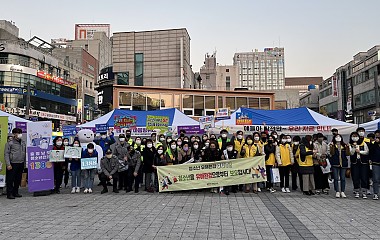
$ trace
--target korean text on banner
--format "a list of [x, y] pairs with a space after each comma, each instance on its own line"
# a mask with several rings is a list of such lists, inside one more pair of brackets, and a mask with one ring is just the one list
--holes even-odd
[[107, 132], [108, 130], [108, 125], [106, 124], [95, 124], [96, 132], [97, 133]]
[[137, 117], [135, 116], [123, 116], [115, 115], [114, 118], [114, 128], [122, 129], [123, 128], [133, 129], [136, 128], [137, 121]]
[[266, 181], [265, 156], [260, 156], [256, 157], [230, 160], [226, 160], [215, 162], [209, 162], [185, 164], [178, 165], [164, 166], [157, 167], [158, 174], [159, 188], [160, 192], [176, 191], [196, 189], [216, 187], [227, 186], [242, 184], [246, 184]]
[[77, 133], [76, 126], [74, 125], [65, 125], [62, 127], [63, 135], [66, 137], [75, 136]]
[[169, 117], [165, 116], [159, 116], [147, 115], [146, 125], [146, 129], [149, 130], [153, 130], [158, 129], [162, 131], [168, 131], [169, 125]]
[[208, 130], [210, 128], [214, 128], [215, 126], [215, 121], [214, 116], [206, 116], [204, 117], [200, 117], [199, 119], [200, 127], [201, 129]]
[[6, 167], [6, 165], [4, 157], [4, 147], [7, 141], [8, 131], [8, 117], [6, 116], [1, 116], [0, 119], [0, 157], [0, 187], [5, 187]]
[[28, 165], [28, 188], [29, 192], [35, 192], [39, 191], [50, 190], [54, 188], [54, 176], [53, 163], [49, 162], [49, 158], [50, 152], [53, 148], [52, 143], [52, 123], [47, 121], [45, 122], [29, 122], [27, 126], [27, 143]]

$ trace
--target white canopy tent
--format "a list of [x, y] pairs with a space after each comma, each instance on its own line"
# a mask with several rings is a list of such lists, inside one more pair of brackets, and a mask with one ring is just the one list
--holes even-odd
[[359, 126], [364, 128], [368, 133], [373, 132], [379, 129], [380, 129], [380, 119], [376, 119], [376, 120], [361, 124]]
[[8, 117], [8, 132], [9, 134], [12, 130], [12, 129], [16, 127], [16, 122], [32, 122], [23, 118], [18, 117], [14, 115], [10, 114], [0, 110], [0, 116], [4, 116]]

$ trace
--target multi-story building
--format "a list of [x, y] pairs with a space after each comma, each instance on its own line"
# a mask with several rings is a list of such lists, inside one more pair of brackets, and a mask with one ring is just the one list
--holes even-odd
[[14, 39], [18, 39], [19, 33], [19, 28], [13, 23], [15, 22], [10, 22], [6, 20], [0, 20], [0, 40], [7, 40]]
[[190, 63], [190, 36], [185, 28], [175, 29], [134, 32], [119, 32], [113, 34], [113, 70], [115, 73], [117, 81], [121, 78], [125, 85], [136, 86], [164, 87], [169, 88], [193, 88], [193, 74]]
[[311, 88], [308, 92], [303, 93], [300, 97], [300, 106], [302, 107], [306, 107], [316, 112], [319, 112], [319, 90], [315, 88]]
[[380, 97], [379, 88], [380, 54], [380, 45], [377, 45], [365, 52], [361, 52], [353, 56], [353, 60], [338, 68], [332, 76], [324, 81], [320, 86], [320, 111], [324, 112], [328, 115], [341, 120], [347, 120], [348, 117], [356, 123], [360, 123], [367, 122], [379, 116], [380, 110], [379, 105]]
[[79, 108], [83, 106], [83, 113], [80, 108], [78, 114], [83, 114], [80, 116], [80, 120], [90, 120], [94, 118], [94, 111], [97, 109], [96, 104], [96, 99], [97, 93], [95, 89], [95, 84], [97, 83], [98, 73], [98, 61], [90, 54], [84, 49], [80, 47], [67, 47], [65, 48], [54, 48], [52, 52], [66, 61], [64, 62], [70, 63], [70, 65], [76, 65], [80, 66], [79, 71], [75, 72], [75, 78], [80, 80], [77, 89], [77, 97], [82, 106], [79, 106]]
[[205, 59], [204, 65], [200, 68], [200, 74], [202, 81], [201, 85], [202, 89], [218, 90], [225, 91], [233, 90], [238, 87], [238, 70], [237, 66], [231, 65], [223, 65], [225, 66], [219, 65], [216, 61], [216, 51], [212, 55], [206, 54]]
[[286, 89], [299, 90], [299, 94], [301, 95], [304, 93], [308, 92], [311, 86], [316, 86], [314, 87], [318, 89], [319, 85], [323, 82], [323, 77], [285, 77], [285, 85], [284, 89]]
[[233, 60], [234, 65], [238, 67], [239, 71], [239, 76], [238, 83], [239, 87], [246, 88], [250, 90], [275, 90], [284, 89], [285, 84], [284, 81], [285, 70], [284, 61], [284, 48], [279, 48], [265, 48], [263, 52], [258, 51], [235, 53]]

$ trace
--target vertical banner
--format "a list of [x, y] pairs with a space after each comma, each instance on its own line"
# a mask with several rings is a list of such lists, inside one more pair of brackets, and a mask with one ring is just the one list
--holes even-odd
[[242, 184], [246, 184], [266, 181], [266, 177], [267, 175], [265, 165], [265, 156], [258, 156], [258, 157], [219, 161], [215, 162], [206, 162], [185, 164], [165, 166], [161, 166], [157, 167], [159, 186], [159, 192], [177, 191], [207, 188], [227, 186]]
[[83, 116], [83, 99], [77, 99], [77, 116], [79, 116], [79, 121], [82, 122]]
[[332, 96], [334, 97], [338, 97], [338, 84], [337, 77], [334, 75], [332, 78]]
[[53, 164], [49, 160], [50, 151], [52, 150], [52, 123], [47, 121], [42, 122], [31, 122], [27, 124], [27, 145], [28, 167], [28, 188], [29, 192], [35, 192], [39, 191], [50, 190], [54, 188], [54, 175]]
[[8, 131], [8, 117], [6, 116], [1, 116], [0, 119], [0, 187], [5, 187], [6, 167], [6, 165], [4, 157], [4, 147], [7, 141]]

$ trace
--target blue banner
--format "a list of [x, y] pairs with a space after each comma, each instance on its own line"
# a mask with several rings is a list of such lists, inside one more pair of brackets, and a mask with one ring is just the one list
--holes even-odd
[[66, 125], [62, 127], [63, 135], [66, 137], [75, 136], [77, 133], [76, 126], [74, 125]]
[[97, 157], [93, 157], [95, 158], [82, 158], [81, 161], [81, 170], [92, 169], [96, 169], [98, 166]]
[[107, 132], [108, 130], [108, 125], [106, 124], [95, 124], [96, 132], [96, 133]]

